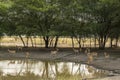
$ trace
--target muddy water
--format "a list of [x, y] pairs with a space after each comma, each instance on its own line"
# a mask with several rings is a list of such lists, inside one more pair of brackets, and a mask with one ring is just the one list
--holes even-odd
[[102, 78], [107, 76], [111, 74], [111, 72], [109, 71], [98, 69], [94, 68], [94, 67], [79, 63], [67, 62], [53, 62], [41, 61], [35, 60], [25, 59], [23, 60], [1, 60], [0, 63], [0, 80], [79, 80], [88, 79], [86, 80], [93, 79], [91, 80], [95, 79]]

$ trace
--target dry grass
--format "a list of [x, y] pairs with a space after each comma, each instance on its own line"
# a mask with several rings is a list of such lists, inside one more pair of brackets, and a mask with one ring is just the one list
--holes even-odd
[[[21, 42], [20, 38], [13, 36], [11, 37], [3, 37], [0, 42], [1, 42], [1, 45], [6, 46], [13, 46], [18, 45], [19, 46], [23, 46], [22, 41]], [[64, 38], [60, 37], [58, 43], [58, 47], [72, 47], [72, 42], [71, 38]], [[37, 46], [43, 47], [44, 45], [45, 44], [43, 39], [39, 37], [35, 37], [37, 38], [31, 38], [33, 39], [33, 43], [36, 43]], [[84, 47], [90, 47], [90, 39], [88, 38], [86, 38], [83, 44], [83, 40], [81, 43], [82, 47], [84, 43]], [[74, 47], [78, 47], [79, 45], [76, 39], [72, 39], [74, 40]], [[93, 38], [91, 40], [91, 47], [95, 47], [94, 45], [94, 41], [95, 42]], [[106, 44], [106, 47], [109, 46], [110, 40], [109, 38]], [[29, 46], [33, 46], [31, 45], [31, 41], [30, 38], [28, 42]], [[24, 36], [23, 39], [26, 43], [27, 39], [26, 36], [25, 38]], [[53, 39], [53, 43], [55, 40], [56, 39]], [[113, 41], [113, 45], [115, 42], [116, 41]], [[99, 43], [97, 42], [96, 42], [97, 44]], [[98, 48], [98, 45], [97, 46]]]

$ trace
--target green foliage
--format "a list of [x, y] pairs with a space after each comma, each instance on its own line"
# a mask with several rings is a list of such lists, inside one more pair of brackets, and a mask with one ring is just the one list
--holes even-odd
[[[107, 39], [107, 38], [111, 36], [115, 36], [115, 34], [119, 34], [120, 33], [119, 29], [120, 17], [120, 1], [118, 0], [5, 0], [0, 0], [0, 34], [5, 33], [9, 35], [24, 35], [28, 36], [37, 35], [50, 37], [51, 36], [86, 36], [86, 37], [94, 35], [102, 39], [103, 38]], [[118, 37], [120, 36], [118, 35], [117, 35]]]

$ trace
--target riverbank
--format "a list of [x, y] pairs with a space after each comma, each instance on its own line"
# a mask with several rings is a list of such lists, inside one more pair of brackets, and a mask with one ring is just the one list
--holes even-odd
[[[59, 50], [57, 54], [51, 54], [51, 50], [53, 50], [53, 49], [37, 48], [25, 48], [21, 50], [20, 48], [20, 50], [12, 48], [10, 49], [12, 50], [16, 50], [16, 53], [12, 53], [12, 54], [8, 52], [8, 48], [1, 48], [0, 53], [0, 57], [1, 61], [3, 59], [23, 59], [25, 58], [32, 59], [42, 60], [46, 61], [44, 60], [51, 61], [60, 61], [75, 62], [91, 65], [97, 68], [103, 69], [105, 70], [114, 71], [112, 72], [120, 74], [120, 63], [119, 65], [120, 59], [120, 51], [119, 47], [118, 49], [112, 49], [100, 50], [96, 50], [92, 49], [91, 52], [93, 52], [93, 51], [98, 53], [98, 56], [94, 58], [92, 62], [90, 63], [88, 63], [88, 59], [87, 54], [84, 53], [84, 49], [79, 53], [75, 54], [71, 48], [59, 48]], [[105, 58], [104, 53], [105, 52], [107, 52], [110, 56], [109, 58]], [[104, 80], [112, 80], [111, 78], [109, 79], [105, 78]], [[26, 56], [27, 51], [30, 54]], [[119, 78], [117, 79], [113, 79], [115, 80], [119, 80]]]

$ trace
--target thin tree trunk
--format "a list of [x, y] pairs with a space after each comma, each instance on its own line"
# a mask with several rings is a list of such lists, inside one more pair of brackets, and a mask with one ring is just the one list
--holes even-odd
[[43, 39], [40, 35], [40, 44], [41, 46], [43, 42], [42, 38]]
[[85, 47], [85, 38], [82, 40], [83, 44], [81, 47]]
[[99, 49], [103, 49], [101, 50], [105, 49], [105, 46], [107, 38], [105, 36], [104, 38], [100, 38], [99, 43]]
[[99, 49], [103, 49], [103, 38], [99, 38]]
[[79, 37], [79, 42], [78, 40], [79, 47], [79, 51], [81, 47], [81, 37]]
[[33, 40], [31, 36], [30, 38], [31, 42], [33, 48], [34, 47], [33, 42]]
[[49, 46], [52, 47], [53, 47], [53, 39], [55, 38], [52, 38], [49, 43]]
[[21, 35], [19, 35], [20, 38], [22, 42], [24, 47], [26, 46], [24, 41]]
[[81, 40], [82, 42], [82, 46], [80, 47], [84, 47], [85, 45], [85, 35]]
[[110, 46], [112, 49], [112, 46], [113, 38], [110, 38]]
[[74, 43], [73, 36], [71, 36], [72, 44], [72, 48], [74, 48]]
[[116, 41], [115, 46], [118, 47], [118, 42], [119, 38], [116, 38]]
[[28, 47], [29, 43], [29, 37], [27, 36], [26, 46]]
[[90, 37], [90, 49], [91, 47], [91, 35]]
[[1, 36], [0, 38], [0, 48], [1, 46]]
[[76, 39], [79, 45], [79, 51], [80, 53], [81, 45], [81, 38], [80, 35], [78, 39], [76, 36]]
[[59, 36], [56, 36], [54, 47], [55, 49], [57, 47], [57, 43], [58, 43]]
[[103, 41], [104, 45], [103, 43], [103, 50], [106, 46], [106, 42], [107, 38], [104, 38], [104, 43]]
[[95, 35], [94, 43], [95, 49], [96, 47], [96, 37]]
[[36, 37], [34, 35], [34, 46], [36, 47], [37, 46], [36, 43]]

